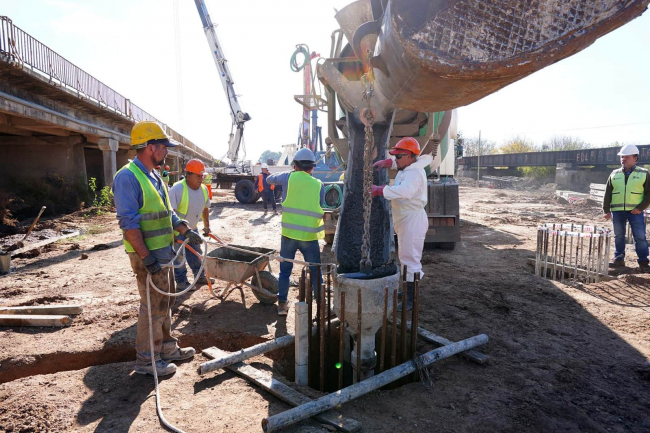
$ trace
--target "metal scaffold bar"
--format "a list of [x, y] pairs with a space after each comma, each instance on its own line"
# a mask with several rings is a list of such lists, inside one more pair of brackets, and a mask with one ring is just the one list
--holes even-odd
[[[262, 426], [265, 432], [273, 432], [352, 400], [415, 372], [417, 368], [414, 361], [408, 361], [384, 372], [336, 392], [325, 396], [311, 402], [296, 407], [287, 411], [263, 419]], [[468, 350], [488, 342], [488, 335], [481, 334], [452, 344], [432, 350], [419, 357], [419, 364], [425, 367], [437, 361], [454, 355], [463, 351]]]

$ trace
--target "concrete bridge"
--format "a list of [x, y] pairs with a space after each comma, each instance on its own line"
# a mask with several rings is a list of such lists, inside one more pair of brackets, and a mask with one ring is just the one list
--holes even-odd
[[[621, 147], [609, 147], [605, 148], [564, 151], [551, 151], [507, 154], [485, 155], [480, 157], [480, 176], [488, 175], [493, 176], [516, 176], [521, 174], [516, 168], [523, 167], [555, 167], [555, 177], [543, 180], [556, 183], [560, 189], [566, 189], [589, 192], [589, 183], [605, 183], [614, 166], [620, 166], [620, 158], [617, 154]], [[478, 174], [479, 156], [462, 157], [458, 163], [458, 176], [476, 178]], [[650, 144], [638, 146], [639, 150], [639, 164], [650, 164]]]
[[99, 186], [110, 184], [117, 169], [124, 165], [135, 154], [130, 150], [130, 131], [133, 124], [141, 120], [157, 120], [172, 138], [182, 144], [173, 150], [167, 160], [173, 171], [183, 167], [183, 161], [196, 157], [210, 164], [214, 161], [211, 155], [133, 103], [127, 98], [90, 75], [14, 25], [9, 18], [2, 16], [0, 20], [0, 155], [0, 188], [11, 191], [17, 184], [47, 182], [53, 179], [81, 188], [86, 186], [89, 178], [95, 177]]

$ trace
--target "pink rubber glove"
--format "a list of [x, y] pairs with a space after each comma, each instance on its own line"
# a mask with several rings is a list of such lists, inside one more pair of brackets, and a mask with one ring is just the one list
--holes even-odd
[[372, 193], [372, 197], [381, 196], [383, 196], [383, 191], [385, 187], [385, 185], [378, 186], [376, 185], [372, 185], [372, 190], [371, 188]]
[[391, 168], [393, 164], [393, 160], [390, 158], [388, 159], [378, 161], [373, 164], [373, 168], [377, 169], [382, 168]]

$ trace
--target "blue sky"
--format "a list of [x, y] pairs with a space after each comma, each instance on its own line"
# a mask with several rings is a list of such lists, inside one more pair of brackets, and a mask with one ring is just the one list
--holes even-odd
[[[0, 14], [9, 16], [17, 25], [75, 64], [101, 80], [217, 157], [225, 155], [230, 123], [225, 97], [193, 1], [174, 0], [85, 0], [0, 0]], [[571, 135], [593, 144], [605, 146], [615, 141], [642, 144], [650, 143], [650, 79], [650, 13], [646, 12], [642, 17], [602, 38], [581, 53], [547, 68], [469, 106], [459, 108], [459, 128], [467, 138], [477, 136], [480, 129], [483, 138], [500, 143], [516, 135], [541, 143], [555, 135]], [[302, 110], [292, 97], [302, 93], [302, 74], [290, 71], [289, 60], [297, 43], [307, 43], [310, 48], [325, 56], [330, 52], [330, 33], [337, 27], [333, 8], [342, 9], [349, 1], [291, 1], [273, 2], [261, 0], [230, 2], [206, 1], [228, 59], [242, 107], [253, 119], [247, 123], [245, 138], [247, 157], [255, 159], [266, 149], [279, 150], [281, 145], [296, 141]], [[175, 50], [176, 34], [180, 37], [180, 53]], [[179, 26], [173, 25], [176, 10]]]

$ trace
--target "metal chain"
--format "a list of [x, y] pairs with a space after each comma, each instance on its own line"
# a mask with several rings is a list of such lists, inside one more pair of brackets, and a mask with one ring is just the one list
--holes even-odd
[[[372, 195], [373, 171], [372, 167], [374, 144], [373, 126], [375, 118], [375, 112], [371, 107], [371, 99], [374, 94], [374, 87], [373, 83], [374, 79], [372, 68], [361, 78], [364, 87], [363, 92], [363, 99], [366, 100], [367, 106], [360, 111], [361, 120], [365, 126], [365, 132], [363, 184], [363, 200], [364, 212], [363, 216], [364, 220], [360, 266], [361, 271], [369, 272], [372, 270], [370, 232], [370, 222], [372, 202]], [[371, 52], [369, 51], [367, 56], [371, 57]]]

